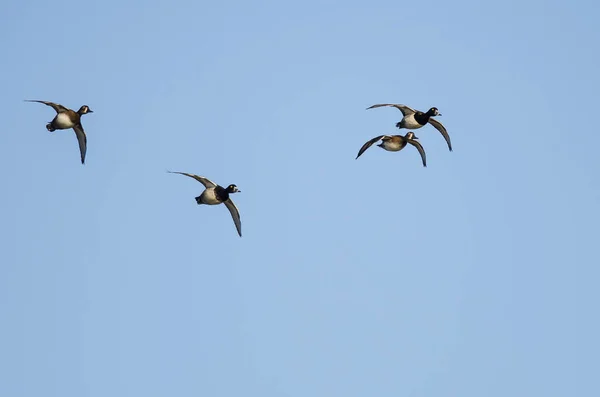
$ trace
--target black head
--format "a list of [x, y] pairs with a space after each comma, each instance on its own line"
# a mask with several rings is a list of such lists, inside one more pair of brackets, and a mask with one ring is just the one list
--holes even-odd
[[93, 111], [86, 105], [82, 105], [84, 106], [81, 106], [77, 113], [79, 113], [81, 115], [89, 113], [93, 113]]
[[230, 193], [234, 193], [241, 192], [237, 187], [235, 184], [230, 184], [226, 189], [227, 192]]
[[429, 109], [427, 113], [430, 116], [441, 116], [441, 114], [436, 107], [433, 107]]

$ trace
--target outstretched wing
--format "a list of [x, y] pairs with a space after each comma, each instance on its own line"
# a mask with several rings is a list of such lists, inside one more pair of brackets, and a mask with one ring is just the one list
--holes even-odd
[[355, 159], [356, 159], [361, 155], [371, 146], [380, 139], [386, 135], [380, 135], [370, 140], [363, 145], [359, 151], [358, 154]]
[[239, 212], [233, 201], [229, 199], [223, 203], [225, 204], [231, 214], [237, 230], [240, 237], [242, 236], [241, 229], [241, 222]]
[[216, 187], [217, 186], [215, 183], [204, 177], [193, 174], [181, 172], [175, 172], [167, 171], [168, 173], [172, 173], [184, 175], [192, 178], [198, 181], [203, 184], [206, 188]]
[[377, 104], [371, 106], [367, 108], [367, 110], [380, 107], [389, 106], [394, 107], [398, 109], [402, 112], [403, 116], [408, 116], [406, 115], [412, 114], [416, 112], [415, 110], [405, 105], [401, 104]]
[[422, 145], [417, 141], [413, 139], [407, 139], [408, 143], [409, 143], [415, 147], [416, 147], [419, 152], [422, 159], [423, 166], [426, 167], [426, 154]]
[[65, 107], [59, 104], [51, 102], [38, 100], [26, 100], [24, 101], [31, 102], [35, 102], [44, 104], [51, 107], [58, 113], [65, 112], [69, 110]]
[[87, 140], [86, 135], [83, 128], [81, 124], [80, 123], [73, 127], [73, 129], [76, 134], [78, 140], [81, 158], [81, 163], [83, 164], [85, 163], [85, 159], [87, 147]]
[[450, 152], [451, 150], [452, 152], [452, 147], [450, 138], [448, 133], [444, 126], [437, 120], [430, 117], [429, 119], [429, 123], [433, 125], [443, 136], [447, 143]]

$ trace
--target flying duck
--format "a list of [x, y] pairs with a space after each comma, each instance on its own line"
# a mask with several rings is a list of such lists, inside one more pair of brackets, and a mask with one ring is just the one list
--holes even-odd
[[386, 150], [395, 152], [401, 150], [410, 144], [417, 148], [422, 159], [423, 166], [426, 167], [426, 154], [421, 144], [417, 141], [419, 138], [415, 136], [413, 132], [408, 132], [405, 136], [399, 135], [381, 135], [374, 138], [365, 143], [358, 152], [356, 159], [362, 155], [368, 148], [381, 139], [382, 142], [378, 146]]
[[193, 174], [181, 172], [176, 172], [166, 171], [169, 173], [181, 174], [192, 178], [203, 184], [205, 189], [199, 196], [194, 198], [199, 206], [200, 204], [213, 205], [224, 204], [228, 209], [232, 217], [239, 235], [241, 238], [241, 222], [239, 212], [233, 201], [229, 198], [230, 194], [240, 192], [236, 185], [231, 184], [225, 188], [215, 183], [204, 177]]
[[36, 102], [44, 104], [53, 108], [58, 113], [51, 122], [46, 125], [47, 130], [51, 132], [58, 130], [68, 129], [72, 128], [75, 132], [78, 140], [81, 158], [81, 163], [84, 164], [87, 147], [87, 140], [85, 132], [81, 122], [81, 116], [88, 113], [93, 113], [93, 111], [86, 105], [81, 106], [79, 110], [76, 112], [59, 104], [51, 102], [38, 100], [24, 100], [28, 102]]

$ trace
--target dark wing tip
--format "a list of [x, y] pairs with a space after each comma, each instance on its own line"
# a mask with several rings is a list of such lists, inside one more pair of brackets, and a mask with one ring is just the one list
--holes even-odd
[[387, 106], [394, 106], [390, 104], [386, 104], [378, 103], [379, 104], [375, 104], [367, 108], [366, 109], [366, 110], [380, 107]]

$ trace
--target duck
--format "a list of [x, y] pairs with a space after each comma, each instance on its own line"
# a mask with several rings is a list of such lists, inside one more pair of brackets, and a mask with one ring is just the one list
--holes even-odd
[[424, 126], [428, 123], [434, 126], [443, 136], [448, 146], [449, 151], [453, 151], [450, 138], [446, 129], [439, 121], [433, 118], [433, 117], [442, 115], [436, 107], [431, 108], [426, 112], [418, 111], [402, 104], [377, 104], [369, 107], [366, 110], [380, 107], [389, 106], [397, 108], [402, 112], [403, 116], [402, 120], [396, 124], [396, 127], [400, 129], [404, 128], [409, 129], [418, 129]]
[[230, 184], [225, 188], [217, 184], [202, 176], [199, 176], [191, 173], [167, 171], [167, 172], [187, 176], [196, 180], [204, 185], [205, 189], [200, 195], [195, 198], [197, 204], [213, 205], [224, 204], [230, 212], [238, 233], [240, 237], [242, 237], [241, 226], [241, 221], [239, 212], [236, 206], [230, 197], [230, 194], [241, 192], [235, 184]]
[[87, 140], [85, 132], [81, 122], [81, 116], [93, 112], [87, 105], [81, 106], [77, 112], [74, 111], [60, 104], [47, 101], [35, 100], [24, 100], [27, 102], [35, 102], [44, 104], [53, 108], [57, 114], [52, 121], [47, 124], [46, 127], [49, 132], [53, 132], [56, 130], [73, 129], [76, 135], [79, 145], [81, 160], [81, 164], [85, 164], [85, 159], [87, 147]]
[[381, 135], [374, 138], [365, 143], [360, 149], [356, 158], [357, 159], [370, 147], [376, 142], [380, 140], [383, 141], [378, 146], [388, 151], [396, 152], [401, 150], [410, 144], [417, 148], [421, 156], [423, 167], [426, 167], [426, 155], [424, 149], [413, 132], [409, 132], [405, 135]]

